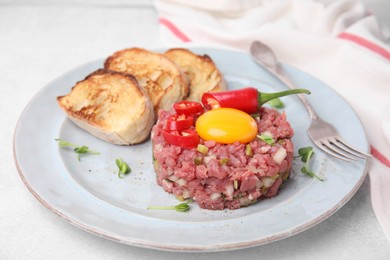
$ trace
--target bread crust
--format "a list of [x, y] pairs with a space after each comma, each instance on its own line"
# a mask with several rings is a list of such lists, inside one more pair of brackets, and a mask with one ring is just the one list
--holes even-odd
[[226, 89], [226, 83], [221, 73], [211, 58], [207, 55], [198, 55], [194, 53], [187, 49], [181, 48], [172, 48], [165, 52], [165, 55], [179, 66], [185, 74], [189, 83], [189, 94], [186, 99], [199, 102], [203, 93], [210, 92], [221, 91]]
[[188, 86], [188, 82], [182, 70], [173, 62], [164, 55], [159, 53], [154, 52], [140, 48], [128, 48], [116, 52], [105, 60], [104, 65], [105, 69], [127, 73], [135, 76], [140, 86], [145, 89], [152, 101], [156, 112], [160, 109], [169, 110], [175, 102], [180, 101], [187, 97], [189, 89]]
[[133, 76], [123, 73], [111, 71], [103, 69], [100, 69], [87, 76], [84, 80], [78, 81], [67, 95], [57, 97], [57, 101], [60, 107], [75, 124], [95, 136], [110, 143], [121, 145], [126, 145], [139, 143], [147, 139], [155, 120], [155, 115], [152, 103], [146, 92], [139, 86], [137, 81]]

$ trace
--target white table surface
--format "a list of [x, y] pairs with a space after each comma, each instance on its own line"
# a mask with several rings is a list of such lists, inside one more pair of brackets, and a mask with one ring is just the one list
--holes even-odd
[[2, 127], [0, 134], [0, 259], [182, 259], [367, 259], [390, 259], [390, 244], [386, 239], [375, 217], [371, 206], [368, 178], [357, 193], [348, 203], [332, 216], [315, 227], [289, 238], [262, 246], [242, 250], [214, 253], [186, 253], [164, 252], [124, 245], [101, 238], [74, 227], [50, 211], [37, 201], [24, 185], [16, 169], [13, 158], [13, 134], [19, 116], [27, 103], [40, 89], [52, 80], [78, 65], [110, 55], [117, 50], [132, 46], [140, 46], [153, 49], [163, 46], [157, 30], [157, 15], [150, 1], [86, 1], [14, 1], [0, 0], [0, 106]]

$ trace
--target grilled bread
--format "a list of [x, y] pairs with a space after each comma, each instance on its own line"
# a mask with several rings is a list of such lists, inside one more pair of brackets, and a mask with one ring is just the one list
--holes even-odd
[[188, 95], [188, 82], [183, 73], [178, 66], [164, 55], [146, 50], [141, 48], [129, 48], [117, 52], [107, 58], [104, 65], [105, 69], [127, 73], [135, 76], [140, 86], [144, 88], [151, 99], [156, 112], [160, 109], [169, 110], [175, 102], [182, 100]]
[[176, 48], [167, 51], [165, 55], [177, 64], [184, 72], [189, 82], [189, 94], [187, 98], [188, 100], [195, 101], [199, 102], [203, 93], [208, 92], [220, 91], [226, 89], [226, 84], [224, 80], [222, 75], [210, 57], [206, 55], [201, 56], [194, 53], [186, 49]]
[[136, 80], [133, 76], [122, 73], [101, 69], [92, 73], [83, 80], [76, 83], [69, 94], [57, 97], [58, 104], [66, 113], [69, 118], [77, 125], [88, 132], [97, 137], [108, 142], [120, 145], [126, 145], [139, 143], [145, 140], [149, 135], [152, 127], [155, 121], [155, 115], [153, 106], [147, 94], [138, 84]]

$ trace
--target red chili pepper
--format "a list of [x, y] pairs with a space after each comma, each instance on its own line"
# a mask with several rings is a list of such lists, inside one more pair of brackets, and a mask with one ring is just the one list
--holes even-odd
[[175, 145], [186, 148], [195, 148], [199, 143], [199, 137], [197, 133], [194, 129], [185, 129], [187, 130], [177, 131], [172, 131], [162, 130], [162, 135], [166, 142], [170, 144]]
[[181, 115], [173, 114], [175, 115], [171, 115], [167, 120], [166, 126], [165, 129], [168, 130], [182, 130], [190, 128], [194, 123], [194, 118], [191, 116]]
[[202, 98], [202, 102], [205, 108], [208, 109], [221, 108], [219, 107], [235, 108], [241, 110], [250, 114], [258, 112], [258, 93], [257, 89], [253, 88], [245, 88], [243, 89], [235, 90], [219, 92], [210, 92], [203, 94]]
[[233, 108], [238, 109], [245, 112], [249, 114], [257, 113], [260, 107], [265, 103], [273, 99], [284, 96], [294, 94], [303, 93], [310, 94], [310, 91], [303, 89], [293, 89], [285, 91], [273, 93], [264, 93], [260, 92], [255, 88], [251, 87], [247, 87], [242, 89], [218, 92], [212, 92], [204, 93], [202, 97], [202, 102], [203, 106], [207, 109], [211, 109], [223, 107]]
[[198, 114], [202, 112], [203, 110], [202, 104], [192, 101], [182, 101], [174, 104], [173, 106], [177, 114], [192, 115]]

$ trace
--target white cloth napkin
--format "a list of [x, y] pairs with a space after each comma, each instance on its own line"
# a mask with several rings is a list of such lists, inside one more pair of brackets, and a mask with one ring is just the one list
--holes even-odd
[[369, 167], [372, 206], [379, 222], [390, 242], [390, 46], [386, 43], [375, 17], [369, 14], [362, 3], [354, 1], [335, 1], [326, 6], [312, 0], [227, 0], [211, 1], [205, 0], [189, 1], [183, 0], [155, 0], [155, 6], [159, 15], [160, 33], [168, 46], [218, 46], [248, 51], [251, 42], [257, 39], [272, 47], [278, 57], [282, 62], [298, 68], [316, 77], [334, 89], [348, 101], [360, 117], [367, 132], [373, 158]]

